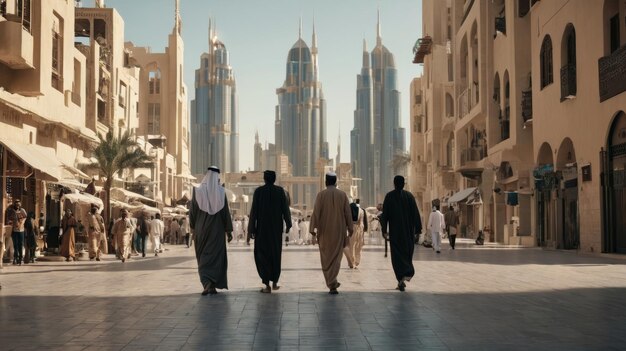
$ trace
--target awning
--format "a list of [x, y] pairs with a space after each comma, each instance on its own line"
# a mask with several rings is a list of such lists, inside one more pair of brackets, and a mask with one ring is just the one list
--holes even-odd
[[92, 195], [83, 193], [71, 193], [63, 195], [63, 199], [67, 200], [74, 204], [75, 203], [86, 205], [97, 204], [102, 211], [103, 207], [103, 203], [101, 199]]
[[454, 203], [455, 203], [466, 200], [476, 189], [475, 187], [472, 187], [461, 190], [450, 197], [447, 201], [449, 204]]
[[140, 200], [153, 202], [153, 203], [158, 201], [147, 197], [137, 193], [121, 188], [113, 187], [115, 188], [111, 188], [111, 197], [116, 200], [124, 202], [130, 202], [133, 200]]
[[74, 181], [78, 178], [83, 178], [90, 179], [87, 175], [75, 168], [62, 163], [56, 156], [56, 152], [53, 148], [45, 147], [34, 144], [24, 144], [8, 140], [0, 136], [0, 143], [2, 144], [14, 154], [22, 161], [40, 172], [43, 177], [39, 177], [43, 180], [54, 182], [59, 182], [65, 180], [70, 180]]

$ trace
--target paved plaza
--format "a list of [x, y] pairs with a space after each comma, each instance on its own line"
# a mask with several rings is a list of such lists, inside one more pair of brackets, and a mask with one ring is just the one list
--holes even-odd
[[574, 253], [527, 249], [477, 247], [464, 240], [455, 251], [446, 249], [439, 255], [421, 246], [415, 253], [416, 276], [404, 293], [397, 291], [391, 264], [380, 246], [366, 246], [361, 269], [350, 271], [345, 263], [339, 276], [341, 284], [339, 296], [328, 295], [321, 272], [317, 246], [290, 246], [283, 251], [283, 267], [280, 291], [262, 295], [251, 248], [237, 243], [229, 247], [229, 289], [214, 296], [202, 296], [193, 251], [182, 246], [168, 246], [169, 250], [159, 257], [136, 258], [124, 264], [109, 256], [101, 262], [44, 262], [19, 267], [7, 265], [0, 272], [0, 350], [369, 350], [563, 350], [626, 349], [626, 260], [618, 258], [583, 256]]

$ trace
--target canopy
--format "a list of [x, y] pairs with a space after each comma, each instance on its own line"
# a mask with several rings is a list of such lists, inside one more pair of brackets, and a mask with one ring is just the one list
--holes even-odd
[[147, 197], [137, 193], [121, 188], [113, 187], [115, 188], [111, 188], [111, 196], [113, 199], [125, 202], [130, 202], [133, 200], [140, 200], [154, 202], [158, 202], [155, 200]]
[[73, 204], [77, 203], [83, 205], [88, 205], [95, 204], [99, 206], [101, 211], [104, 207], [101, 199], [95, 196], [89, 194], [83, 193], [69, 193], [63, 195], [63, 199], [67, 200]]
[[74, 167], [63, 164], [56, 156], [55, 149], [34, 144], [25, 144], [7, 140], [5, 136], [0, 136], [0, 143], [2, 144], [14, 154], [22, 161], [43, 174], [44, 176], [43, 180], [58, 182], [64, 180], [76, 180], [77, 177], [81, 178], [90, 179], [87, 175]]
[[476, 189], [476, 187], [472, 187], [461, 190], [450, 197], [447, 201], [449, 204], [454, 203], [460, 202], [466, 200]]

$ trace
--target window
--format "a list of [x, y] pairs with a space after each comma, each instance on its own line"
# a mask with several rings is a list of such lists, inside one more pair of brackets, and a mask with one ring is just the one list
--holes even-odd
[[124, 108], [126, 105], [127, 88], [126, 84], [120, 81], [120, 84], [118, 96], [118, 100], [119, 106]]
[[620, 33], [619, 18], [619, 14], [616, 15], [610, 18], [609, 22], [610, 32], [610, 52], [612, 53], [616, 51], [620, 46]]
[[552, 45], [550, 36], [547, 35], [544, 39], [541, 47], [540, 56], [540, 69], [541, 89], [553, 82], [553, 74], [552, 51]]
[[62, 77], [63, 75], [63, 39], [62, 35], [63, 31], [63, 19], [58, 14], [54, 13], [52, 29], [52, 44], [51, 57], [52, 63], [51, 86], [60, 91], [63, 91]]
[[576, 36], [574, 27], [570, 22], [566, 27], [562, 41], [562, 48], [561, 55], [562, 59], [561, 74], [561, 101], [571, 98], [576, 95], [577, 90], [576, 69]]
[[159, 69], [158, 68], [155, 70], [153, 70], [149, 72], [149, 94], [160, 94], [160, 84], [161, 74]]
[[160, 134], [160, 104], [156, 103], [148, 103], [148, 124], [147, 128], [148, 130], [148, 134], [154, 134], [152, 135]]
[[71, 98], [72, 102], [78, 106], [82, 105], [81, 104], [81, 65], [79, 61], [75, 59], [74, 60], [74, 74], [72, 88]]

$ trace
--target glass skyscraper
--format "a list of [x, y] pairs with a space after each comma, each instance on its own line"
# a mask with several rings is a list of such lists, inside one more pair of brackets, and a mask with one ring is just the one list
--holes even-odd
[[201, 63], [200, 68], [196, 70], [195, 83], [195, 99], [191, 103], [191, 142], [192, 146], [191, 167], [193, 174], [203, 174], [209, 166], [216, 165], [224, 172], [239, 172], [239, 140], [236, 83], [232, 68], [229, 62], [229, 53], [224, 45], [218, 38], [214, 29], [209, 24], [209, 52], [201, 54]]
[[377, 34], [376, 45], [369, 55], [364, 41], [363, 48], [363, 65], [360, 73], [357, 77], [357, 104], [354, 114], [354, 127], [351, 133], [351, 161], [354, 176], [362, 178], [360, 190], [361, 201], [368, 206], [372, 206], [382, 202], [385, 193], [392, 189], [394, 172], [393, 162], [395, 155], [404, 154], [406, 149], [405, 130], [400, 125], [400, 93], [397, 87], [397, 71], [393, 54], [382, 44], [380, 18], [377, 24]]

